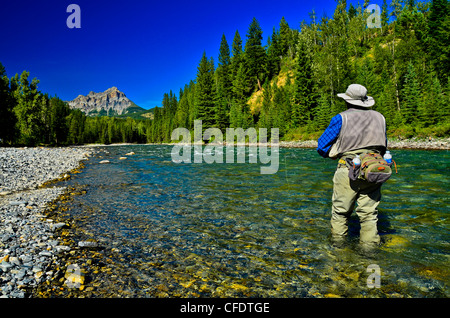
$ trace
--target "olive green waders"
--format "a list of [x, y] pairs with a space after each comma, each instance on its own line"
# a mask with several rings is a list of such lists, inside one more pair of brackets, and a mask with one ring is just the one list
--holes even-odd
[[352, 181], [348, 176], [349, 170], [345, 164], [340, 162], [333, 178], [334, 188], [333, 186], [332, 207], [331, 228], [332, 238], [335, 243], [341, 243], [347, 235], [348, 231], [348, 221], [356, 205], [355, 211], [360, 221], [360, 242], [370, 246], [380, 244], [380, 239], [377, 228], [378, 212], [377, 208], [381, 198], [381, 184], [370, 183], [364, 180], [360, 180]]

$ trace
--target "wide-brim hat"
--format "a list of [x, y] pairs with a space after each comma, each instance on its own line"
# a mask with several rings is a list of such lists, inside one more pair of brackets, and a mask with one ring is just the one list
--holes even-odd
[[358, 106], [365, 107], [370, 107], [374, 105], [375, 101], [372, 97], [367, 95], [367, 90], [364, 86], [357, 84], [353, 84], [349, 85], [346, 92], [344, 93], [337, 94], [337, 96], [344, 99], [347, 103]]

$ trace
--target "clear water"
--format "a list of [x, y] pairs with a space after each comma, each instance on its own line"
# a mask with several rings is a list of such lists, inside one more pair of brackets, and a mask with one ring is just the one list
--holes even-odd
[[[337, 162], [320, 158], [314, 149], [279, 148], [280, 165], [278, 173], [271, 175], [260, 175], [260, 164], [200, 164], [172, 163], [170, 154], [172, 147], [163, 145], [101, 146], [99, 155], [90, 159], [81, 173], [73, 176], [68, 185], [83, 186], [88, 193], [74, 197], [68, 212], [78, 220], [86, 238], [95, 237], [107, 250], [115, 249], [117, 258], [109, 256], [111, 261], [127, 275], [127, 279], [121, 279], [120, 274], [102, 278], [102, 285], [136, 297], [336, 297], [449, 297], [449, 258], [449, 153], [445, 151], [419, 151], [393, 150], [399, 171], [382, 188], [383, 197], [379, 209], [379, 231], [384, 244], [370, 254], [360, 250], [358, 243], [359, 224], [356, 214], [352, 216], [349, 244], [341, 249], [331, 246], [329, 223], [333, 175]], [[366, 270], [373, 263], [381, 268], [380, 288], [369, 288], [367, 282], [371, 273]], [[131, 151], [136, 153], [124, 160], [118, 158]], [[111, 160], [111, 164], [98, 164], [103, 159]], [[101, 287], [92, 292], [102, 293]]]

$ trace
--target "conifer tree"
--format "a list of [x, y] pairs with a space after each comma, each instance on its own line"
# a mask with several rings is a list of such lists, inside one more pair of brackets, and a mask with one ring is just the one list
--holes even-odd
[[440, 115], [440, 110], [445, 108], [445, 102], [442, 98], [443, 94], [441, 85], [437, 76], [433, 73], [428, 73], [427, 76], [424, 88], [424, 93], [422, 97], [422, 101], [420, 104], [420, 109], [418, 109], [418, 116], [420, 120], [421, 125], [426, 127], [437, 124], [441, 120]]
[[283, 56], [287, 56], [290, 50], [292, 52], [291, 47], [292, 49], [292, 33], [290, 28], [284, 17], [281, 18], [280, 25], [279, 38], [281, 55]]
[[181, 127], [185, 128], [189, 127], [189, 97], [190, 93], [188, 85], [185, 85], [185, 86], [184, 90], [180, 90], [180, 99], [177, 110], [176, 115], [176, 122], [175, 126], [177, 127]]
[[230, 115], [230, 127], [236, 127], [247, 128], [252, 124], [251, 120], [251, 116], [247, 102], [247, 98], [246, 93], [247, 89], [245, 72], [245, 68], [243, 63], [241, 63], [233, 83], [232, 91], [233, 89], [234, 98], [231, 106]]
[[202, 126], [203, 130], [214, 126], [215, 122], [215, 104], [216, 90], [214, 76], [214, 63], [212, 59], [208, 60], [204, 52], [202, 58], [198, 67], [196, 87], [198, 115], [197, 119], [202, 120]]
[[229, 98], [231, 90], [232, 85], [231, 70], [231, 60], [230, 51], [228, 43], [224, 34], [223, 34], [220, 46], [219, 53], [217, 73], [218, 73], [218, 79], [222, 84], [224, 90], [225, 98]]
[[332, 112], [330, 110], [330, 103], [328, 99], [327, 94], [320, 94], [319, 98], [318, 99], [318, 104], [315, 110], [314, 120], [314, 124], [316, 129], [321, 130], [325, 129], [328, 125], [330, 121], [332, 116]]
[[272, 37], [268, 37], [267, 51], [267, 55], [266, 72], [269, 81], [271, 79], [279, 73], [280, 69], [280, 63], [282, 54], [282, 50], [280, 46], [280, 35], [278, 31], [274, 27], [273, 30]]
[[291, 126], [291, 114], [290, 99], [288, 95], [288, 91], [285, 86], [279, 87], [275, 83], [273, 87], [273, 100], [274, 120], [273, 125], [279, 129], [280, 136], [283, 136]]
[[302, 126], [308, 124], [312, 118], [311, 118], [316, 101], [316, 87], [312, 75], [311, 62], [306, 51], [306, 47], [302, 41], [298, 51], [298, 58], [295, 81], [294, 88], [294, 101], [292, 109], [292, 116], [294, 127]]
[[448, 76], [450, 76], [450, 50], [449, 46], [450, 40], [450, 2], [447, 0], [432, 0], [428, 19], [429, 39], [429, 52], [440, 80], [444, 83], [446, 82]]
[[402, 96], [403, 100], [402, 105], [402, 110], [401, 114], [403, 119], [403, 124], [412, 124], [416, 121], [417, 113], [421, 106], [420, 103], [420, 89], [419, 84], [417, 80], [417, 76], [413, 65], [410, 61], [407, 68], [407, 72], [405, 76], [405, 82], [404, 87], [402, 91]]
[[230, 67], [231, 63], [230, 51], [225, 35], [223, 35], [219, 51], [219, 63], [216, 72], [217, 98], [215, 117], [216, 123], [216, 127], [223, 130], [229, 125], [229, 114], [231, 103], [232, 92], [231, 71]]
[[272, 85], [271, 85], [267, 82], [266, 82], [263, 87], [263, 98], [260, 115], [258, 124], [259, 126], [260, 127], [269, 129], [273, 128], [273, 110], [272, 112], [273, 105], [272, 101], [273, 97], [272, 90]]
[[389, 19], [389, 14], [388, 9], [387, 0], [383, 0], [383, 2], [381, 10], [381, 21], [382, 33], [384, 36], [387, 32], [387, 30]]
[[231, 82], [233, 81], [236, 75], [241, 63], [243, 62], [243, 53], [242, 40], [238, 31], [237, 30], [233, 39], [232, 47], [231, 68], [230, 66], [231, 72]]
[[245, 46], [245, 66], [248, 72], [249, 80], [249, 90], [245, 93], [249, 96], [255, 88], [261, 90], [264, 81], [265, 69], [266, 57], [266, 53], [262, 45], [262, 31], [260, 26], [256, 18], [253, 18], [252, 22], [249, 27], [247, 35], [247, 40]]

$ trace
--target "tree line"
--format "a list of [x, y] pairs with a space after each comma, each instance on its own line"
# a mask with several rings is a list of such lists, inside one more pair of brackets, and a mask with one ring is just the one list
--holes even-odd
[[200, 118], [203, 122], [203, 128], [216, 127], [223, 130], [227, 127], [252, 127], [279, 128], [283, 139], [300, 139], [317, 138], [335, 114], [345, 110], [345, 103], [335, 95], [345, 91], [349, 84], [358, 83], [367, 87], [370, 95], [377, 101], [374, 108], [386, 117], [389, 135], [408, 137], [417, 136], [448, 136], [450, 129], [449, 117], [450, 113], [450, 6], [448, 0], [435, 0], [424, 2], [392, 0], [389, 6], [384, 0], [381, 12], [381, 28], [368, 28], [367, 23], [370, 13], [365, 10], [370, 2], [366, 0], [362, 6], [347, 5], [346, 0], [339, 0], [332, 17], [323, 16], [319, 18], [314, 11], [310, 13], [310, 23], [302, 22], [299, 30], [290, 27], [283, 17], [264, 44], [261, 29], [257, 20], [253, 19], [247, 31], [244, 45], [240, 32], [236, 31], [230, 46], [224, 34], [220, 44], [217, 67], [213, 58], [203, 53], [197, 68], [197, 77], [181, 88], [177, 97], [172, 91], [164, 95], [162, 107], [156, 109], [151, 140], [157, 142], [170, 141], [170, 132], [177, 127], [193, 128], [193, 121]]
[[366, 86], [376, 102], [374, 108], [386, 117], [389, 135], [406, 137], [419, 136], [448, 136], [450, 129], [450, 5], [447, 0], [435, 0], [424, 2], [394, 0], [389, 4], [384, 0], [381, 12], [381, 28], [368, 28], [367, 21], [370, 13], [365, 10], [369, 1], [355, 7], [344, 0], [339, 0], [332, 17], [318, 16], [312, 10], [309, 23], [302, 22], [299, 29], [291, 28], [283, 17], [264, 44], [263, 33], [257, 19], [253, 18], [245, 36], [245, 43], [237, 30], [230, 45], [226, 37], [222, 36], [217, 63], [204, 52], [197, 68], [197, 76], [179, 90], [178, 96], [171, 90], [163, 95], [162, 107], [155, 107], [153, 120], [126, 119], [110, 117], [88, 117], [78, 110], [72, 110], [58, 97], [51, 97], [38, 91], [36, 78], [30, 82], [26, 71], [9, 79], [0, 63], [0, 140], [5, 145], [34, 145], [39, 144], [60, 145], [90, 143], [136, 142], [170, 142], [173, 129], [183, 127], [193, 130], [194, 120], [202, 119], [203, 129], [216, 127], [224, 131], [228, 127], [278, 128], [283, 139], [306, 139], [318, 137], [334, 115], [345, 109], [345, 103], [337, 97], [338, 93], [344, 92], [349, 84], [358, 83]]
[[151, 125], [151, 120], [135, 120], [131, 118], [99, 117], [87, 117], [80, 109], [70, 109], [67, 103], [56, 96], [52, 97], [39, 91], [37, 87], [39, 81], [35, 78], [29, 81], [29, 72], [23, 71], [19, 77], [18, 73], [10, 79], [6, 75], [6, 71], [0, 62], [0, 145], [19, 145], [26, 146], [47, 145], [52, 146], [71, 145], [91, 143], [147, 143], [147, 130]]

